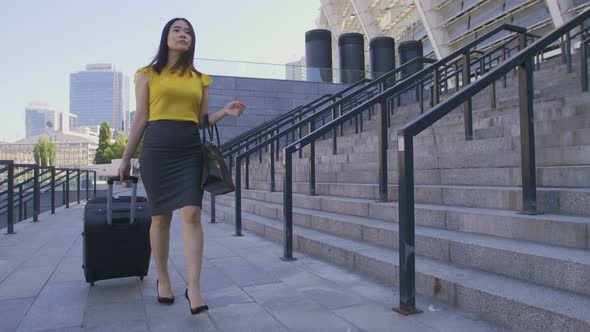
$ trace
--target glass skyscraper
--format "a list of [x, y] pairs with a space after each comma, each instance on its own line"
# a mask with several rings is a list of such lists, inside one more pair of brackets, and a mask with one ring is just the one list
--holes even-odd
[[115, 66], [111, 64], [92, 64], [86, 66], [86, 70], [70, 74], [70, 112], [77, 116], [77, 125], [81, 127], [88, 126], [97, 126], [106, 121], [112, 129], [116, 132], [122, 131], [127, 132], [129, 125], [129, 81], [128, 77], [115, 70]]
[[30, 103], [25, 107], [26, 137], [29, 137], [39, 135], [50, 134], [56, 131], [67, 132], [77, 128], [77, 119], [76, 115], [70, 113], [58, 112], [49, 107], [47, 103], [34, 102], [36, 103]]
[[45, 133], [47, 125], [46, 121], [47, 113], [54, 113], [53, 109], [50, 109], [47, 103], [31, 103], [25, 107], [26, 135], [28, 137]]

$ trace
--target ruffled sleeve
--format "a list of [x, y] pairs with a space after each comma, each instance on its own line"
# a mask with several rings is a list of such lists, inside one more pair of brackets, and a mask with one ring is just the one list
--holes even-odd
[[212, 83], [212, 79], [206, 74], [202, 73], [201, 79], [202, 81], [202, 85], [204, 86], [208, 86]]
[[150, 79], [152, 78], [153, 70], [151, 67], [147, 66], [146, 67], [142, 67], [140, 68], [136, 71], [134, 81], [136, 81], [137, 74], [141, 72], [141, 73], [145, 73], [148, 77]]

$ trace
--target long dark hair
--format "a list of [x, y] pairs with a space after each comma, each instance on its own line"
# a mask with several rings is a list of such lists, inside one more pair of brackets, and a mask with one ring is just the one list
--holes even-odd
[[169, 49], [167, 41], [169, 32], [174, 22], [181, 20], [187, 23], [190, 30], [191, 44], [188, 50], [180, 56], [177, 62], [171, 69], [172, 72], [179, 72], [180, 76], [184, 76], [187, 72], [190, 76], [193, 72], [200, 77], [201, 73], [195, 69], [193, 62], [194, 60], [195, 52], [196, 36], [192, 25], [186, 18], [174, 18], [167, 22], [162, 31], [159, 48], [157, 54], [148, 66], [153, 68], [159, 75], [168, 61], [168, 55]]

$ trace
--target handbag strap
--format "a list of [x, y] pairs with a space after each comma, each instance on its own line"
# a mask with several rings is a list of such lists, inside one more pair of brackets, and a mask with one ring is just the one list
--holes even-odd
[[209, 141], [214, 144], [214, 134], [215, 132], [215, 137], [217, 142], [217, 146], [220, 146], [220, 140], [219, 131], [217, 125], [217, 124], [211, 126], [208, 119], [209, 115], [210, 114], [205, 114], [204, 119], [204, 123], [202, 137], [202, 141], [204, 144], [207, 140], [206, 134], [208, 131]]

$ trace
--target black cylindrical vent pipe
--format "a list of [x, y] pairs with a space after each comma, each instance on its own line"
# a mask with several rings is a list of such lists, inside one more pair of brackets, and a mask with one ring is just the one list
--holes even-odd
[[308, 81], [325, 82], [332, 82], [332, 45], [331, 33], [329, 30], [321, 29], [306, 31], [305, 39], [306, 55], [306, 72]]
[[358, 33], [346, 33], [339, 36], [338, 42], [339, 48], [340, 76], [340, 83], [353, 83], [365, 78], [364, 44], [364, 38], [362, 34]]

